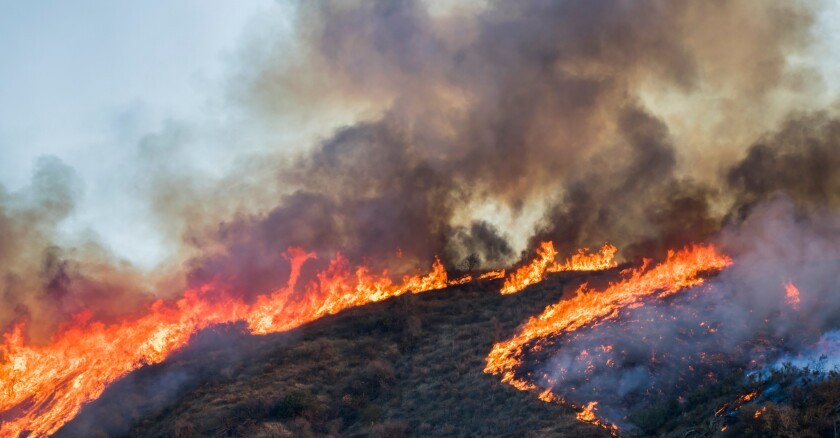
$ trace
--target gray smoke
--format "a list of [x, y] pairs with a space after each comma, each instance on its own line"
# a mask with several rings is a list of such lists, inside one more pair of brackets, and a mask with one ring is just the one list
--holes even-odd
[[0, 326], [23, 319], [38, 322], [30, 326], [30, 335], [37, 340], [45, 338], [69, 315], [85, 310], [101, 320], [107, 321], [147, 300], [148, 294], [141, 286], [140, 275], [126, 264], [114, 259], [109, 252], [92, 239], [82, 239], [70, 243], [60, 237], [60, 224], [72, 214], [82, 189], [81, 182], [73, 170], [55, 157], [45, 157], [39, 160], [29, 185], [17, 192], [7, 192], [0, 185], [0, 283], [0, 292], [3, 304], [0, 308]]
[[[194, 145], [199, 124], [173, 122], [143, 138], [137, 146], [137, 183], [155, 210], [157, 224], [179, 247], [170, 271], [156, 275], [170, 280], [150, 281], [93, 241], [66, 243], [57, 237], [57, 227], [72, 209], [74, 194], [66, 183], [32, 185], [41, 198], [16, 202], [16, 194], [0, 194], [4, 304], [0, 327], [24, 313], [48, 327], [85, 307], [102, 317], [143, 307], [151, 290], [161, 297], [178, 290], [174, 275], [196, 285], [212, 279], [226, 289], [251, 297], [285, 285], [289, 267], [282, 255], [290, 245], [317, 252], [319, 260], [305, 264], [300, 285], [340, 250], [353, 262], [398, 274], [427, 268], [437, 254], [451, 270], [474, 256], [486, 268], [516, 264], [523, 242], [552, 239], [562, 253], [608, 240], [621, 248], [624, 258], [658, 255], [662, 250], [710, 236], [723, 225], [740, 222], [756, 204], [782, 191], [803, 209], [835, 196], [832, 113], [813, 113], [807, 102], [820, 90], [811, 70], [791, 65], [789, 58], [811, 48], [819, 2], [707, 2], [696, 4], [662, 1], [498, 1], [466, 3], [443, 12], [420, 0], [300, 1], [294, 21], [296, 52], [267, 29], [240, 52], [228, 92], [237, 122], [205, 129], [244, 142], [265, 138], [269, 145], [295, 117], [319, 119], [337, 108], [352, 108], [355, 116], [313, 144], [241, 156], [228, 175], [214, 180], [190, 172], [184, 149]], [[700, 131], [683, 127], [657, 105], [658, 93], [686, 97], [682, 111], [699, 120], [711, 111], [723, 123]], [[542, 218], [513, 231], [501, 219], [483, 214], [497, 207], [513, 218]], [[791, 108], [773, 98], [779, 92], [790, 93], [803, 113], [777, 128]], [[728, 95], [727, 101], [708, 107], [695, 103], [705, 96]], [[794, 177], [807, 170], [808, 182]], [[256, 126], [266, 134], [250, 136]], [[784, 167], [794, 157], [794, 169]]]
[[[618, 318], [553, 341], [553, 346], [542, 364], [529, 366], [553, 379], [540, 382], [568, 400], [579, 403], [599, 400], [599, 414], [629, 430], [633, 428], [626, 418], [632, 410], [664, 400], [676, 400], [707, 384], [725, 380], [736, 370], [759, 371], [778, 362], [782, 358], [806, 354], [823, 334], [839, 328], [837, 316], [840, 309], [840, 250], [836, 243], [840, 237], [840, 213], [802, 215], [788, 198], [780, 198], [756, 208], [741, 224], [725, 228], [715, 239], [720, 249], [733, 257], [733, 265], [703, 286], [691, 289], [678, 297], [622, 311]], [[801, 291], [795, 302], [787, 296], [785, 286], [790, 282]]]
[[[813, 4], [781, 2], [749, 6], [719, 2], [695, 6], [670, 2], [564, 1], [494, 2], [441, 15], [429, 12], [428, 3], [408, 0], [382, 0], [370, 2], [306, 2], [299, 5], [297, 33], [302, 39], [303, 57], [263, 56], [240, 76], [248, 81], [237, 85], [237, 96], [254, 118], [268, 125], [290, 110], [317, 116], [318, 109], [349, 102], [372, 108], [359, 123], [342, 127], [309, 151], [274, 161], [271, 183], [282, 188], [273, 206], [239, 217], [206, 234], [206, 240], [230, 249], [194, 259], [193, 281], [200, 282], [221, 271], [240, 290], [276, 284], [283, 271], [266, 267], [283, 265], [280, 255], [290, 244], [313, 250], [325, 258], [340, 250], [354, 262], [382, 263], [397, 273], [428, 264], [434, 255], [441, 255], [448, 266], [459, 266], [472, 254], [490, 267], [517, 262], [507, 230], [496, 230], [485, 217], [472, 217], [474, 206], [490, 203], [504, 206], [516, 216], [541, 208], [543, 217], [530, 232], [530, 249], [540, 239], [554, 239], [562, 253], [608, 240], [620, 246], [625, 257], [651, 256], [675, 246], [711, 235], [726, 218], [735, 181], [713, 176], [700, 180], [685, 172], [684, 156], [669, 126], [646, 105], [644, 91], [651, 84], [689, 94], [734, 84], [739, 98], [761, 102], [802, 72], [789, 67], [785, 57], [808, 47], [815, 9]], [[729, 166], [714, 149], [703, 155], [704, 166]], [[757, 14], [774, 25], [735, 25]], [[726, 50], [755, 63], [733, 61]], [[745, 116], [735, 107], [720, 111]], [[397, 249], [405, 256], [393, 261]]]

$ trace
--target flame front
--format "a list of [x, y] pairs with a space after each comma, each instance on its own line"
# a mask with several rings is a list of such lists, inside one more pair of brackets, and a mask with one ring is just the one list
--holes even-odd
[[[83, 317], [59, 332], [48, 345], [28, 345], [24, 338], [24, 323], [16, 324], [0, 345], [0, 436], [41, 436], [52, 434], [78, 413], [84, 403], [97, 398], [111, 382], [144, 365], [161, 362], [173, 351], [187, 344], [192, 333], [212, 325], [245, 321], [250, 331], [260, 335], [294, 328], [323, 316], [336, 313], [344, 309], [382, 300], [409, 292], [417, 293], [449, 286], [446, 270], [439, 260], [435, 260], [431, 272], [425, 275], [406, 276], [400, 284], [394, 284], [385, 271], [380, 275], [371, 275], [366, 267], [350, 268], [346, 259], [339, 254], [301, 293], [294, 292], [302, 264], [316, 255], [291, 247], [286, 254], [292, 268], [287, 286], [248, 304], [220, 293], [211, 285], [186, 291], [182, 298], [173, 303], [158, 301], [153, 304], [145, 317], [108, 326], [97, 322], [87, 323]], [[454, 282], [465, 282], [463, 277]]]
[[785, 301], [795, 309], [799, 309], [798, 308], [800, 301], [800, 291], [792, 282], [785, 283], [786, 296]]
[[537, 250], [537, 258], [528, 264], [521, 267], [506, 278], [501, 290], [501, 294], [510, 294], [518, 292], [530, 285], [538, 283], [544, 279], [546, 274], [565, 271], [591, 271], [607, 269], [618, 265], [615, 256], [617, 251], [616, 247], [606, 242], [597, 253], [589, 253], [589, 248], [582, 248], [575, 254], [566, 259], [561, 265], [554, 260], [557, 254], [552, 241], [544, 241]]
[[580, 411], [575, 415], [578, 420], [596, 425], [608, 430], [612, 435], [617, 435], [618, 431], [617, 427], [603, 420], [596, 415], [598, 401], [591, 401], [582, 407]]
[[[530, 318], [524, 326], [510, 339], [494, 345], [486, 360], [485, 372], [501, 376], [501, 380], [521, 390], [536, 390], [538, 386], [523, 378], [515, 373], [522, 363], [525, 347], [530, 344], [539, 343], [550, 337], [572, 332], [585, 326], [617, 316], [620, 309], [627, 306], [640, 305], [644, 299], [670, 296], [686, 288], [703, 284], [703, 279], [699, 276], [702, 272], [719, 271], [731, 263], [729, 258], [716, 252], [713, 246], [694, 245], [677, 252], [669, 251], [666, 261], [648, 270], [646, 262], [642, 267], [630, 271], [629, 276], [600, 292], [589, 290], [583, 284], [575, 297], [549, 306], [539, 316]], [[597, 418], [594, 413], [594, 403], [589, 403], [581, 413], [586, 421]], [[560, 399], [543, 390], [541, 399], [551, 401]], [[548, 254], [546, 248], [554, 249], [549, 245], [543, 245], [543, 254]]]

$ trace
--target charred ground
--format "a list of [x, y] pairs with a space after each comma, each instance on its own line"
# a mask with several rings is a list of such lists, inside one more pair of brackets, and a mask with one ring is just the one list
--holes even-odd
[[159, 365], [147, 366], [113, 384], [98, 400], [85, 407], [79, 416], [62, 428], [56, 436], [106, 435], [111, 436], [467, 436], [604, 436], [602, 429], [577, 421], [571, 408], [539, 402], [533, 394], [520, 392], [483, 372], [485, 358], [493, 343], [509, 337], [518, 325], [566, 293], [573, 293], [582, 278], [581, 274], [560, 274], [519, 294], [503, 296], [498, 293], [499, 281], [479, 282], [416, 295], [407, 295], [326, 317], [290, 332], [265, 336], [244, 335], [236, 326], [218, 328], [196, 335], [189, 347]]
[[[221, 326], [196, 334], [188, 347], [159, 365], [147, 366], [118, 381], [58, 432], [57, 436], [283, 437], [330, 436], [609, 436], [603, 429], [576, 420], [573, 409], [539, 401], [534, 394], [520, 391], [483, 372], [485, 358], [493, 343], [508, 338], [520, 324], [585, 281], [596, 287], [614, 278], [619, 269], [594, 274], [560, 273], [515, 295], [499, 295], [499, 281], [476, 282], [416, 295], [406, 295], [329, 316], [289, 332], [263, 336], [248, 335], [240, 326]], [[749, 382], [742, 369], [732, 369], [729, 377], [696, 385], [679, 399], [657, 399], [631, 410], [628, 420], [638, 427], [633, 433], [644, 436], [693, 437], [714, 436], [832, 436], [840, 407], [840, 376], [830, 373], [817, 376], [810, 370], [784, 369], [762, 382]], [[760, 395], [745, 404], [736, 399], [752, 391]]]

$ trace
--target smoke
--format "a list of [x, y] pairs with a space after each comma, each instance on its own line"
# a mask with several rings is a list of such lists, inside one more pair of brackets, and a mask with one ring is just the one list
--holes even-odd
[[[556, 394], [570, 401], [580, 403], [597, 400], [600, 414], [631, 431], [633, 410], [664, 400], [686, 400], [688, 394], [706, 385], [725, 380], [736, 370], [760, 370], [792, 357], [810, 356], [823, 335], [839, 328], [836, 316], [840, 310], [837, 294], [840, 283], [840, 249], [836, 244], [840, 235], [840, 216], [837, 212], [803, 215], [787, 197], [759, 205], [741, 224], [726, 227], [715, 238], [723, 252], [732, 256], [733, 264], [705, 285], [689, 290], [679, 297], [651, 303], [634, 309], [624, 309], [617, 318], [569, 335], [566, 339], [555, 339], [544, 363], [530, 366], [541, 379], [541, 385], [553, 388]], [[788, 293], [788, 284], [799, 290], [794, 298]]]
[[794, 354], [787, 354], [778, 359], [763, 371], [776, 370], [780, 370], [789, 365], [799, 369], [808, 368], [822, 373], [829, 372], [840, 372], [840, 331], [834, 330], [822, 335], [817, 342], [812, 345], [802, 349]]
[[736, 212], [742, 214], [755, 204], [768, 200], [779, 192], [783, 192], [803, 208], [836, 208], [840, 199], [840, 178], [836, 171], [840, 162], [839, 144], [840, 134], [840, 122], [824, 113], [815, 113], [795, 116], [786, 121], [778, 132], [761, 139], [750, 147], [745, 158], [728, 172], [726, 179], [737, 195]]
[[85, 311], [88, 316], [107, 321], [147, 300], [149, 293], [138, 285], [139, 273], [126, 264], [115, 261], [109, 253], [92, 238], [71, 239], [63, 237], [59, 225], [73, 213], [82, 189], [82, 183], [73, 170], [55, 157], [44, 157], [38, 161], [30, 185], [17, 192], [7, 192], [0, 187], [0, 286], [3, 304], [0, 308], [0, 325], [23, 319], [38, 322], [29, 329], [34, 339], [42, 339], [53, 332], [56, 326], [69, 315]]
[[[239, 77], [235, 94], [250, 116], [268, 126], [293, 112], [316, 116], [334, 106], [359, 108], [360, 122], [341, 127], [308, 150], [272, 161], [270, 184], [280, 188], [274, 202], [206, 231], [206, 239], [228, 249], [193, 260], [195, 282], [220, 272], [237, 288], [248, 291], [255, 279], [267, 279], [261, 290], [278, 281], [270, 271], [283, 264], [280, 255], [288, 245], [301, 246], [327, 256], [340, 249], [352, 261], [386, 265], [397, 272], [418, 268], [439, 254], [448, 266], [459, 266], [472, 254], [492, 267], [517, 261], [516, 241], [527, 241], [526, 250], [542, 239], [553, 239], [563, 252], [609, 240], [622, 248], [625, 257], [648, 256], [677, 245], [710, 236], [724, 220], [736, 181], [711, 175], [696, 179], [685, 167], [727, 168], [739, 157], [716, 152], [716, 135], [741, 141], [756, 133], [743, 131], [734, 135], [728, 126], [691, 139], [693, 145], [714, 146], [689, 166], [663, 113], [649, 104], [651, 83], [661, 90], [691, 96], [736, 93], [740, 101], [716, 109], [716, 117], [746, 117], [745, 108], [764, 101], [772, 108], [775, 92], [811, 95], [807, 87], [794, 86], [808, 68], [792, 66], [787, 57], [808, 48], [817, 5], [785, 2], [762, 4], [759, 10], [722, 2], [700, 6], [658, 2], [497, 2], [431, 13], [426, 2], [404, 0], [368, 2], [301, 2], [296, 18], [300, 47], [291, 57], [287, 45], [255, 55]], [[487, 205], [498, 206], [512, 216], [542, 217], [516, 237], [503, 220], [478, 214]]]
[[[144, 137], [137, 146], [137, 185], [156, 213], [156, 224], [177, 248], [171, 269], [193, 286], [209, 282], [250, 297], [284, 286], [290, 271], [283, 254], [290, 245], [316, 252], [320, 259], [303, 267], [302, 285], [339, 250], [353, 263], [364, 263], [397, 275], [428, 267], [437, 254], [450, 269], [474, 258], [485, 268], [510, 265], [540, 240], [553, 239], [561, 253], [610, 241], [620, 247], [625, 258], [655, 255], [668, 248], [710, 237], [723, 225], [742, 221], [754, 206], [782, 191], [800, 204], [822, 202], [834, 196], [832, 114], [815, 112], [820, 80], [808, 66], [791, 63], [791, 58], [810, 50], [819, 3], [778, 1], [752, 5], [713, 1], [698, 5], [661, 1], [639, 3], [619, 0], [482, 2], [441, 9], [419, 0], [299, 2], [294, 9], [294, 42], [280, 41], [270, 29], [257, 33], [235, 60], [229, 93], [232, 118], [209, 130], [249, 152], [225, 154], [227, 175], [210, 178], [195, 169], [184, 150], [198, 142], [193, 131], [203, 126], [176, 122]], [[55, 236], [74, 203], [70, 183], [38, 188], [45, 198], [14, 206], [3, 193], [0, 226], [9, 240], [0, 250], [6, 308], [0, 326], [21, 314], [53, 324], [82, 309], [93, 308], [96, 316], [140, 308], [150, 295], [178, 282], [149, 281], [90, 239], [68, 244]], [[288, 131], [311, 129], [310, 120], [342, 121], [308, 145], [273, 144]], [[795, 169], [809, 172], [810, 184], [784, 165], [796, 157]], [[244, 143], [264, 140], [266, 151], [256, 153]], [[779, 130], [775, 125], [794, 110], [798, 114]], [[701, 126], [687, 122], [699, 119], [718, 121]], [[809, 125], [816, 138], [793, 126]]]

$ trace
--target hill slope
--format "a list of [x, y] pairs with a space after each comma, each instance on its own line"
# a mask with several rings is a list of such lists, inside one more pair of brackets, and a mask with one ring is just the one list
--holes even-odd
[[[484, 359], [493, 342], [509, 337], [518, 325], [578, 285], [581, 274], [568, 273], [555, 277], [515, 295], [500, 296], [497, 282], [479, 282], [416, 295], [404, 296], [327, 317], [290, 332], [266, 336], [248, 336], [238, 327], [220, 327], [196, 335], [188, 348], [158, 365], [144, 367], [108, 388], [101, 398], [85, 407], [79, 416], [59, 431], [58, 436], [296, 436], [604, 436], [602, 429], [575, 420], [574, 412], [565, 407], [544, 403], [483, 373]], [[598, 282], [602, 274], [589, 274], [586, 280]]]

